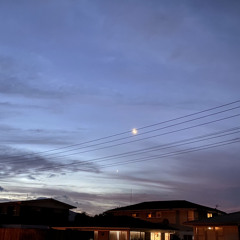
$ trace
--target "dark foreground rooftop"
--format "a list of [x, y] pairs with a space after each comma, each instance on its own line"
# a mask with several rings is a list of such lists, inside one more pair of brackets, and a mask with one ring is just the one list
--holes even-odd
[[18, 201], [0, 202], [0, 206], [8, 205], [9, 206], [15, 205], [22, 206], [33, 206], [44, 207], [55, 208], [72, 209], [77, 207], [59, 201], [51, 198], [40, 198], [42, 199], [28, 200]]
[[95, 217], [93, 224], [93, 226], [102, 227], [121, 227], [136, 228], [153, 229], [172, 230], [176, 230], [172, 227], [171, 227], [167, 224], [158, 223], [154, 223], [138, 219], [132, 217], [124, 216], [114, 216], [111, 215], [107, 216], [101, 216]]

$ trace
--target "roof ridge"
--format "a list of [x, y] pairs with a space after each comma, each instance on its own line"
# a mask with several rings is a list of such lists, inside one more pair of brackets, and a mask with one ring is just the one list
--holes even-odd
[[159, 209], [176, 208], [174, 209], [183, 208], [204, 208], [209, 210], [213, 210], [224, 213], [222, 211], [215, 208], [210, 207], [195, 203], [185, 200], [163, 200], [161, 201], [148, 201], [134, 204], [109, 210], [106, 212], [121, 210], [134, 210], [153, 209]]

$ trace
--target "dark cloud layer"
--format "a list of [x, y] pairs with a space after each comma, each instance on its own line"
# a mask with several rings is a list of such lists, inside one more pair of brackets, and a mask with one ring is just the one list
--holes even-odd
[[16, 176], [26, 175], [28, 179], [33, 180], [37, 180], [41, 176], [47, 176], [47, 178], [51, 178], [57, 175], [65, 174], [66, 171], [68, 173], [80, 171], [97, 172], [99, 171], [97, 167], [93, 163], [84, 164], [84, 161], [77, 161], [78, 164], [75, 164], [76, 161], [72, 161], [67, 163], [60, 161], [57, 156], [52, 156], [54, 157], [48, 156], [44, 156], [44, 154], [28, 152], [20, 151], [16, 149], [11, 148], [2, 147], [0, 156], [1, 162], [1, 172], [0, 177], [4, 179], [18, 177]]

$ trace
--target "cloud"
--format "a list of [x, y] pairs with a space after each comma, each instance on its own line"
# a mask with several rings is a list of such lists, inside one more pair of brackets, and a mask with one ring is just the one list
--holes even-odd
[[28, 175], [28, 179], [32, 180], [36, 180], [36, 178], [31, 175]]
[[[107, 173], [99, 175], [92, 175], [90, 181], [98, 182], [105, 190], [101, 192], [100, 186], [97, 192], [95, 191], [91, 193], [86, 191], [82, 191], [80, 186], [78, 190], [73, 190], [71, 186], [59, 185], [50, 186], [47, 184], [41, 187], [36, 185], [31, 187], [20, 187], [11, 188], [12, 192], [16, 191], [22, 193], [27, 192], [34, 198], [37, 196], [43, 196], [52, 197], [78, 207], [79, 210], [93, 214], [100, 213], [109, 209], [134, 203], [146, 201], [161, 200], [177, 200], [182, 199], [209, 206], [214, 207], [218, 204], [220, 210], [231, 212], [231, 209], [237, 209], [240, 195], [235, 193], [239, 191], [237, 169], [239, 169], [238, 162], [238, 152], [234, 159], [235, 153], [231, 156], [223, 152], [219, 152], [209, 151], [211, 152], [189, 154], [174, 158], [168, 160], [172, 168], [167, 168], [165, 164], [160, 164], [157, 160], [155, 163], [149, 162], [149, 166], [142, 168], [138, 166], [131, 168], [131, 173], [121, 171], [117, 174], [113, 174]], [[215, 166], [211, 160], [211, 156], [218, 156], [219, 165]], [[118, 189], [118, 191], [107, 191], [108, 188]], [[233, 165], [227, 164], [230, 158]], [[158, 169], [157, 173], [151, 169]], [[104, 179], [109, 184], [104, 184]], [[231, 168], [236, 169], [235, 173]], [[236, 201], [232, 201], [233, 196]]]
[[69, 160], [66, 163], [66, 156], [64, 163], [56, 157], [58, 156], [44, 156], [43, 154], [24, 151], [19, 151], [18, 149], [3, 147], [0, 156], [2, 160], [1, 164], [2, 164], [0, 175], [0, 178], [14, 178], [16, 179], [22, 175], [26, 175], [28, 179], [33, 180], [38, 180], [40, 176], [45, 176], [48, 172], [50, 178], [61, 175], [62, 173], [81, 172], [81, 171], [86, 172], [99, 172], [97, 165], [93, 163], [87, 163], [87, 165], [84, 161], [78, 160], [79, 161]]
[[35, 128], [30, 128], [29, 129], [30, 125], [27, 126], [27, 129], [25, 128], [14, 127], [14, 125], [4, 124], [0, 124], [0, 139], [3, 143], [8, 144], [10, 143], [19, 145], [21, 148], [21, 145], [27, 145], [31, 146], [36, 145], [45, 145], [52, 146], [52, 148], [56, 148], [56, 146], [65, 146], [73, 144], [74, 140], [76, 136], [74, 135], [79, 134], [83, 139], [84, 135], [84, 129], [79, 129], [78, 131], [74, 131], [56, 128], [56, 129]]
[[[51, 86], [51, 82], [46, 83], [46, 79], [43, 79], [37, 68], [33, 67], [30, 63], [25, 60], [21, 63], [21, 59], [17, 59], [17, 57], [5, 56], [0, 55], [0, 94], [11, 95], [19, 95], [23, 97], [32, 98], [50, 98], [48, 99], [63, 97], [64, 93], [60, 91], [56, 86]], [[38, 83], [41, 82], [41, 84]]]
[[0, 192], [7, 191], [2, 187], [0, 186]]

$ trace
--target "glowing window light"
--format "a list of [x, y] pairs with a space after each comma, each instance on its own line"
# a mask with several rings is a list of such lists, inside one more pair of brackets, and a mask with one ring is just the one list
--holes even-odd
[[214, 215], [212, 213], [207, 213], [207, 218], [210, 218]]

